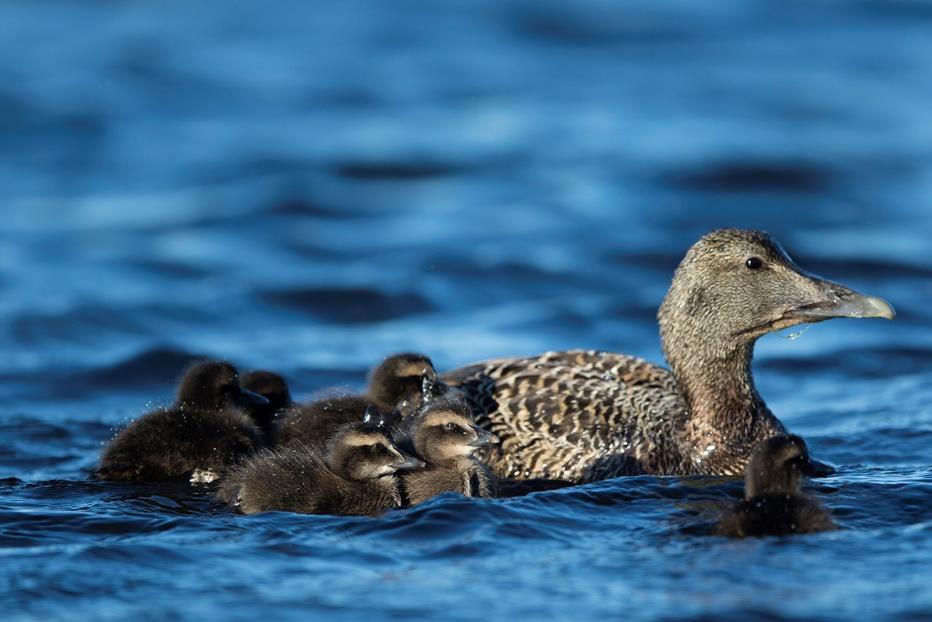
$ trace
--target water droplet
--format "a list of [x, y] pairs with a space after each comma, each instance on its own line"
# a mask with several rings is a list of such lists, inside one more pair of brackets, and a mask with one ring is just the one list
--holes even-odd
[[789, 340], [795, 340], [802, 336], [811, 326], [811, 324], [804, 324], [796, 331], [785, 334], [781, 332], [778, 333], [780, 337]]

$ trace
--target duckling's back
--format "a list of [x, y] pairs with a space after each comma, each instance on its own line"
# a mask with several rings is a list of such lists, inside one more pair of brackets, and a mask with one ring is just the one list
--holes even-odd
[[130, 481], [186, 481], [192, 472], [198, 470], [218, 474], [260, 447], [260, 435], [257, 428], [248, 416], [235, 409], [206, 412], [186, 412], [177, 408], [152, 412], [139, 418], [118, 434], [103, 453], [97, 475], [100, 479]]
[[281, 446], [291, 443], [297, 443], [315, 447], [323, 447], [332, 434], [344, 424], [361, 421], [370, 402], [365, 397], [353, 395], [344, 395], [320, 399], [312, 403], [291, 408], [282, 417], [275, 435], [276, 443]]
[[246, 515], [268, 511], [287, 511], [312, 514], [354, 515], [372, 515], [381, 513], [400, 504], [397, 489], [374, 482], [347, 481], [329, 470], [319, 450], [296, 443], [284, 447], [260, 452], [229, 474], [221, 484], [217, 496]]
[[720, 519], [717, 530], [718, 534], [732, 537], [804, 534], [832, 530], [837, 528], [828, 512], [815, 501], [800, 494], [763, 495], [740, 501]]

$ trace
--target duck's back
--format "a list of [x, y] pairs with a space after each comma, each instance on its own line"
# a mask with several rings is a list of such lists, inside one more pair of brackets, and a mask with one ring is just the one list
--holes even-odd
[[104, 479], [131, 481], [186, 481], [194, 471], [218, 474], [258, 449], [260, 445], [260, 434], [257, 427], [247, 415], [237, 410], [188, 412], [177, 408], [152, 412], [139, 418], [117, 435], [102, 455], [98, 476]]
[[486, 459], [498, 477], [525, 478], [551, 478], [578, 481], [592, 481], [621, 475], [691, 473], [693, 469], [692, 461], [681, 453], [678, 436], [685, 425], [687, 408], [670, 371], [635, 357], [600, 351], [564, 351], [523, 358], [491, 360], [449, 372], [443, 379], [464, 392], [480, 424], [502, 438], [501, 446]]
[[773, 495], [763, 495], [739, 502], [721, 518], [717, 530], [718, 534], [732, 537], [803, 534], [831, 530], [836, 528], [829, 513], [818, 503], [802, 495], [794, 494], [777, 494]]
[[367, 482], [354, 482], [343, 479], [330, 470], [316, 449], [295, 443], [288, 446], [258, 453], [224, 479], [218, 492], [218, 497], [247, 515], [267, 511], [288, 511], [311, 514], [356, 515], [375, 515], [401, 504], [397, 489], [374, 480]]

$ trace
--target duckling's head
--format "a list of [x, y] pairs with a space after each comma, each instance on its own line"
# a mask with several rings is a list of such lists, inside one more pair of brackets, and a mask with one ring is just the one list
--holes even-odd
[[252, 409], [251, 414], [255, 417], [266, 419], [286, 408], [293, 403], [288, 385], [281, 375], [265, 370], [256, 370], [244, 375], [240, 379], [240, 384], [242, 388], [262, 396], [267, 400], [267, 404]]
[[221, 361], [207, 361], [194, 364], [185, 373], [180, 382], [176, 398], [176, 405], [182, 409], [201, 410], [221, 410], [233, 407], [252, 408], [268, 404], [268, 399], [241, 386], [236, 368], [229, 363]]
[[417, 353], [401, 353], [390, 356], [372, 370], [369, 381], [369, 397], [381, 410], [390, 411], [397, 408], [404, 417], [413, 412], [424, 402], [443, 394], [447, 386], [438, 379], [432, 361], [427, 356]]
[[494, 434], [483, 429], [477, 425], [467, 404], [461, 400], [435, 400], [421, 407], [411, 422], [412, 436], [417, 453], [429, 464], [444, 464], [466, 456], [471, 456], [480, 448], [499, 442], [499, 438]]
[[749, 499], [756, 496], [768, 494], [794, 494], [800, 492], [803, 477], [821, 474], [820, 465], [811, 460], [805, 443], [801, 437], [794, 435], [777, 435], [769, 438], [759, 443], [753, 451], [745, 470], [745, 497]]
[[764, 232], [722, 228], [705, 235], [691, 247], [677, 269], [670, 288], [660, 308], [658, 315], [665, 356], [674, 368], [688, 362], [691, 357], [700, 357], [705, 361], [729, 357], [739, 346], [751, 344], [764, 334], [803, 323], [817, 322], [836, 317], [866, 318], [873, 317], [894, 318], [894, 309], [881, 298], [864, 295], [844, 286], [812, 275], [797, 266], [780, 245]]
[[355, 480], [371, 480], [390, 476], [400, 470], [418, 468], [425, 465], [422, 461], [399, 450], [393, 443], [386, 428], [371, 421], [346, 424], [337, 430], [327, 443], [327, 464], [334, 473], [346, 479]]

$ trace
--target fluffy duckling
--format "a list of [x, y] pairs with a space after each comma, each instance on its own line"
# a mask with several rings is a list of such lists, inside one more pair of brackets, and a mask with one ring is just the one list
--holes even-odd
[[260, 395], [268, 400], [267, 404], [255, 406], [250, 409], [249, 414], [261, 431], [267, 444], [273, 444], [278, 415], [294, 405], [289, 388], [285, 380], [281, 375], [265, 370], [256, 370], [242, 376], [239, 384], [245, 389]]
[[396, 409], [405, 417], [415, 412], [423, 402], [446, 394], [449, 387], [438, 378], [433, 364], [430, 358], [421, 353], [398, 353], [388, 357], [371, 371], [368, 386], [368, 397], [382, 412], [390, 412]]
[[798, 435], [778, 435], [762, 441], [753, 451], [745, 471], [745, 499], [737, 504], [723, 516], [718, 526], [718, 533], [734, 537], [811, 533], [835, 529], [835, 525], [828, 512], [816, 502], [803, 494], [801, 488], [803, 477], [817, 472], [817, 466], [810, 460], [806, 444]]
[[404, 431], [412, 442], [417, 455], [427, 463], [427, 467], [404, 474], [402, 478], [407, 502], [412, 506], [445, 492], [457, 492], [467, 496], [489, 498], [495, 496], [496, 482], [489, 468], [475, 456], [477, 450], [499, 441], [498, 437], [476, 425], [468, 405], [462, 401], [435, 400], [426, 404], [412, 417], [405, 422]]
[[316, 448], [298, 444], [262, 452], [254, 456], [224, 479], [218, 494], [219, 498], [247, 515], [267, 511], [288, 511], [313, 514], [354, 515], [375, 515], [402, 504], [396, 471], [422, 467], [423, 462], [396, 449], [385, 428], [368, 418], [362, 422], [344, 424], [328, 442], [323, 452]]
[[175, 403], [172, 407], [151, 412], [137, 419], [117, 435], [104, 451], [96, 475], [99, 479], [126, 481], [183, 481], [202, 482], [213, 481], [225, 469], [260, 447], [261, 435], [257, 427], [244, 410], [266, 404], [268, 400], [240, 386], [236, 369], [228, 362], [210, 361], [196, 364], [185, 373], [180, 383]]
[[429, 357], [415, 353], [402, 353], [388, 357], [370, 373], [367, 395], [346, 395], [325, 397], [309, 404], [293, 407], [282, 419], [275, 434], [278, 445], [298, 442], [319, 447], [342, 425], [362, 419], [370, 405], [374, 405], [391, 419], [391, 424], [409, 415], [423, 403], [443, 394], [448, 387], [438, 379]]

